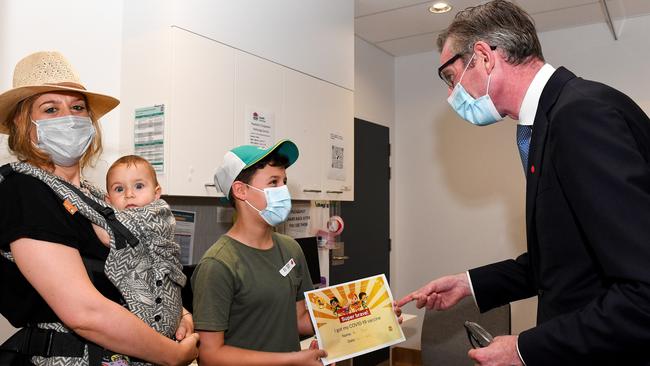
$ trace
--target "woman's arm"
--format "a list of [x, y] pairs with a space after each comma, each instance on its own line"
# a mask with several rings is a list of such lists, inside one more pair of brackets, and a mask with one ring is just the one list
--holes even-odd
[[304, 299], [297, 302], [296, 303], [297, 324], [298, 330], [300, 335], [313, 335], [314, 331], [311, 320], [306, 305], [305, 301]]
[[224, 366], [229, 365], [252, 366], [273, 366], [277, 365], [315, 366], [322, 366], [321, 357], [326, 357], [327, 353], [323, 350], [313, 349], [296, 352], [277, 353], [256, 351], [229, 346], [224, 344], [224, 332], [218, 332], [198, 331], [201, 338], [201, 346], [199, 350], [199, 362], [201, 366]]
[[161, 335], [120, 305], [104, 297], [93, 285], [88, 276], [79, 253], [76, 249], [59, 244], [22, 238], [10, 244], [11, 251], [21, 272], [63, 322], [67, 326], [80, 336], [115, 352], [121, 353], [162, 365], [186, 365], [198, 355], [197, 345], [198, 335], [193, 335], [178, 343]]

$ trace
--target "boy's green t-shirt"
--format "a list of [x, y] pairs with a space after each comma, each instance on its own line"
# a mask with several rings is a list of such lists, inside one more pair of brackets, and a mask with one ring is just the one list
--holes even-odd
[[[297, 326], [296, 302], [304, 299], [304, 292], [313, 289], [305, 258], [298, 243], [289, 236], [273, 233], [274, 246], [267, 250], [253, 248], [224, 235], [205, 253], [194, 271], [191, 279], [193, 294], [193, 314], [195, 329], [206, 331], [223, 331], [226, 345], [254, 350], [272, 352], [300, 351], [299, 336]], [[279, 272], [292, 258], [296, 264], [286, 277]]]

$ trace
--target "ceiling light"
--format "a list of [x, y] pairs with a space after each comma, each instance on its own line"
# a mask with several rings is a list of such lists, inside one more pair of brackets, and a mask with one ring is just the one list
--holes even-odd
[[452, 6], [445, 2], [436, 2], [429, 7], [429, 11], [432, 13], [439, 14], [449, 12], [452, 8]]

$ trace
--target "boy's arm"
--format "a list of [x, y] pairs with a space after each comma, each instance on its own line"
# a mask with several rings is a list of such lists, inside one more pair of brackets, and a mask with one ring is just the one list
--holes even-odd
[[199, 349], [199, 361], [200, 365], [205, 366], [226, 365], [259, 366], [291, 365], [322, 366], [321, 358], [327, 355], [325, 351], [317, 349], [312, 349], [295, 352], [278, 353], [274, 352], [266, 352], [250, 350], [231, 346], [224, 344], [224, 332], [199, 331], [201, 342], [201, 346]]
[[305, 299], [296, 302], [297, 326], [300, 335], [313, 335], [314, 331], [309, 313], [306, 306]]

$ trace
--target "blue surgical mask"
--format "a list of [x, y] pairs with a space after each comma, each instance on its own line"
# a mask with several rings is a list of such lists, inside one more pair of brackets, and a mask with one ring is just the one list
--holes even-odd
[[91, 144], [96, 132], [91, 120], [89, 117], [76, 116], [68, 115], [68, 116], [32, 121], [36, 125], [37, 135], [37, 144], [38, 148], [48, 153], [55, 165], [68, 167], [78, 163], [81, 158]]
[[447, 100], [448, 102], [461, 118], [477, 126], [485, 126], [494, 123], [503, 119], [503, 118], [497, 110], [489, 95], [490, 74], [488, 77], [486, 94], [476, 99], [471, 96], [464, 88], [461, 84], [462, 79], [468, 67], [476, 54], [474, 54], [467, 64], [458, 83], [454, 87], [451, 94]]
[[245, 202], [259, 213], [262, 218], [271, 226], [275, 226], [284, 222], [287, 218], [291, 209], [291, 197], [287, 186], [285, 185], [277, 187], [269, 187], [261, 189], [248, 185], [250, 187], [264, 193], [266, 200], [266, 208], [260, 211], [246, 200]]

